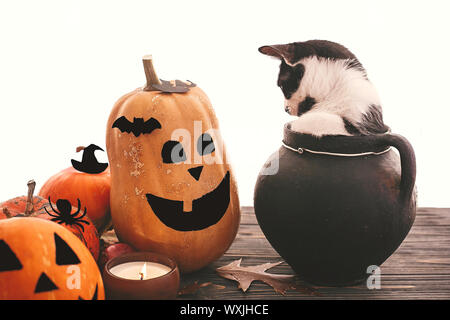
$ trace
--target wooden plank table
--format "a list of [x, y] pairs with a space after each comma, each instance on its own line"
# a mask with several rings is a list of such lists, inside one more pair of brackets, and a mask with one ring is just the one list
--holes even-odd
[[[197, 281], [199, 284], [211, 282], [212, 284], [201, 288], [190, 294], [182, 295], [178, 299], [450, 299], [450, 209], [426, 208], [419, 208], [414, 225], [407, 237], [400, 247], [381, 267], [381, 289], [369, 290], [364, 282], [357, 286], [336, 288], [330, 287], [316, 287], [306, 284], [312, 288], [316, 294], [312, 294], [299, 291], [287, 291], [285, 295], [278, 294], [270, 286], [256, 280], [245, 293], [238, 289], [238, 283], [218, 276], [215, 269], [228, 264], [232, 261], [242, 258], [242, 266], [256, 265], [268, 262], [283, 261], [267, 241], [257, 223], [252, 207], [243, 207], [240, 227], [236, 238], [229, 250], [218, 260], [207, 267], [194, 273], [182, 276], [181, 287], [188, 287]], [[270, 273], [283, 274], [294, 274], [291, 268], [285, 262], [266, 271]]]

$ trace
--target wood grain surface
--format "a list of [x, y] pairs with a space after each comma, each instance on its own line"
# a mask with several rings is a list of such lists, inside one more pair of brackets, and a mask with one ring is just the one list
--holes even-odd
[[[242, 258], [242, 266], [248, 266], [271, 262], [283, 261], [266, 239], [258, 225], [252, 207], [242, 207], [242, 215], [240, 227], [236, 238], [229, 250], [218, 260], [203, 269], [189, 275], [182, 275], [180, 288], [188, 289], [179, 299], [220, 299], [224, 300], [233, 299], [247, 300], [256, 299], [377, 299], [450, 299], [450, 209], [444, 208], [418, 208], [415, 222], [408, 236], [394, 254], [381, 266], [381, 289], [375, 289], [369, 290], [365, 282], [356, 286], [346, 287], [317, 287], [304, 282], [297, 276], [297, 283], [301, 284], [298, 290], [287, 291], [285, 295], [278, 294], [267, 284], [255, 280], [245, 293], [238, 289], [238, 283], [221, 277], [216, 273], [215, 269], [230, 263], [231, 261]], [[280, 274], [295, 274], [289, 266], [284, 262], [266, 272]], [[189, 289], [196, 281], [201, 286], [191, 294]]]

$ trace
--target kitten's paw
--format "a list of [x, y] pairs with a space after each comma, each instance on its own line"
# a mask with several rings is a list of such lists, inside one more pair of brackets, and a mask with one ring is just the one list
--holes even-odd
[[326, 135], [345, 135], [347, 136], [351, 135], [347, 132], [343, 119], [339, 116], [334, 114], [327, 113], [311, 112], [303, 115], [291, 123], [291, 128], [292, 130], [300, 133], [313, 135], [319, 137]]

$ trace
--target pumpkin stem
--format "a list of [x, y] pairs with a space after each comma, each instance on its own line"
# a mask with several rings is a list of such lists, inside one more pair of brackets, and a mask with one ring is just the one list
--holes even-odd
[[3, 207], [3, 212], [6, 217], [7, 219], [8, 217], [8, 219], [12, 217], [10, 211], [7, 209], [9, 208]]
[[85, 147], [84, 146], [80, 146], [76, 148], [76, 151], [77, 153], [85, 149]]
[[28, 188], [28, 192], [26, 206], [24, 214], [26, 216], [32, 215], [31, 214], [33, 211], [34, 213], [33, 197], [34, 192], [36, 184], [37, 183], [33, 180], [29, 180], [27, 184]]
[[146, 91], [158, 91], [151, 86], [155, 84], [161, 85], [161, 82], [156, 74], [155, 70], [154, 69], [152, 55], [147, 55], [143, 57], [143, 61], [144, 69], [147, 81], [146, 85], [143, 90]]

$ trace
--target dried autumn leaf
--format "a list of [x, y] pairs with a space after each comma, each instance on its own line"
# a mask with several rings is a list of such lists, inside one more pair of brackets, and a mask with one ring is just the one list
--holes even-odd
[[265, 271], [282, 263], [282, 261], [274, 263], [265, 263], [260, 265], [245, 267], [240, 266], [242, 258], [229, 263], [230, 264], [217, 268], [216, 271], [219, 275], [225, 278], [237, 281], [239, 286], [245, 293], [253, 281], [261, 281], [271, 286], [275, 291], [284, 295], [287, 290], [297, 288], [294, 281], [294, 276], [290, 275], [283, 275], [266, 273]]
[[119, 243], [119, 241], [114, 231], [115, 230], [111, 230], [104, 232], [101, 236], [100, 243], [101, 241], [101, 248], [102, 250], [108, 246], [117, 243]]

